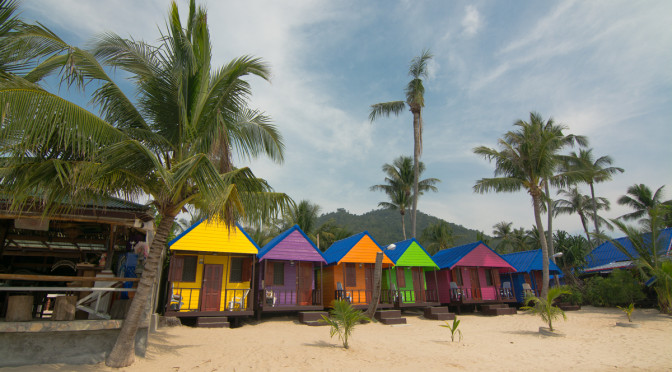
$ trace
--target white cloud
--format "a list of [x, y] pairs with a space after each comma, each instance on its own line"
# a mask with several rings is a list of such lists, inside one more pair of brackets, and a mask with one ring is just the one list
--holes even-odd
[[482, 21], [480, 13], [476, 7], [472, 5], [468, 5], [465, 9], [465, 14], [462, 20], [461, 24], [463, 28], [463, 33], [469, 37], [474, 36], [478, 32], [482, 25]]

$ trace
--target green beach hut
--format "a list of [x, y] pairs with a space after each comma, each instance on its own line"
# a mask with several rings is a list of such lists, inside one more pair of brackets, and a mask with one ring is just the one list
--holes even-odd
[[[383, 270], [382, 285], [383, 291], [389, 293], [394, 302], [396, 307], [422, 307], [439, 305], [437, 280], [436, 271], [438, 267], [426, 251], [414, 237], [397, 243], [391, 244], [384, 249], [385, 254], [396, 266]], [[433, 281], [432, 289], [428, 289], [427, 281]]]

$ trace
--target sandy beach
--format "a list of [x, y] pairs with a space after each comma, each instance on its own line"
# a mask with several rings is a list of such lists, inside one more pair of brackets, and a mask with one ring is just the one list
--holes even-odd
[[[556, 328], [566, 337], [548, 337], [538, 334], [538, 327], [544, 325], [538, 317], [520, 312], [516, 315], [488, 317], [477, 314], [465, 314], [459, 317], [464, 338], [462, 342], [450, 342], [450, 331], [438, 326], [444, 322], [428, 320], [416, 313], [406, 313], [408, 325], [390, 326], [374, 323], [358, 326], [353, 333], [349, 350], [343, 349], [337, 338], [330, 339], [328, 327], [311, 327], [299, 324], [296, 317], [284, 316], [252, 321], [237, 329], [213, 329], [182, 327], [162, 328], [151, 337], [147, 358], [138, 358], [133, 366], [120, 370], [127, 371], [409, 371], [417, 370], [516, 371], [522, 370], [631, 371], [672, 371], [672, 318], [652, 309], [635, 310], [633, 321], [640, 324], [640, 328], [617, 327], [615, 322], [627, 322], [626, 316], [618, 309], [585, 307], [578, 311], [567, 312], [567, 321], [557, 321]], [[60, 364], [6, 368], [7, 371], [88, 371], [111, 370], [103, 365], [64, 365]]]

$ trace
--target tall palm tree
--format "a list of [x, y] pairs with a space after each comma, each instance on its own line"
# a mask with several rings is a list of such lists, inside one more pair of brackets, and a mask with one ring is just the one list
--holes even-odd
[[483, 146], [475, 148], [474, 152], [495, 163], [495, 178], [485, 178], [478, 180], [474, 186], [474, 192], [484, 193], [489, 191], [502, 192], [512, 192], [524, 189], [529, 193], [532, 199], [534, 216], [541, 246], [543, 267], [542, 274], [543, 281], [542, 296], [546, 296], [549, 282], [548, 247], [541, 219], [542, 202], [544, 193], [542, 189], [546, 180], [561, 187], [564, 180], [554, 175], [560, 161], [558, 156], [559, 151], [566, 147], [574, 144], [575, 136], [565, 135], [561, 132], [567, 127], [555, 124], [552, 118], [544, 121], [538, 113], [530, 113], [529, 123], [519, 119], [515, 124], [517, 130], [508, 132], [498, 141], [500, 150], [493, 149]]
[[599, 219], [597, 214], [599, 202], [596, 200], [594, 188], [594, 184], [611, 180], [612, 176], [617, 173], [623, 173], [624, 169], [611, 166], [613, 162], [612, 158], [608, 156], [603, 156], [596, 159], [592, 153], [593, 149], [580, 149], [578, 154], [572, 151], [568, 159], [569, 168], [576, 172], [580, 180], [588, 184], [590, 188], [591, 192], [593, 219], [595, 226], [595, 230], [596, 234], [600, 235], [599, 226]]
[[[557, 194], [566, 197], [563, 199], [559, 199], [554, 202], [554, 208], [553, 212], [555, 216], [562, 214], [571, 214], [575, 213], [579, 215], [581, 223], [587, 238], [588, 244], [592, 246], [590, 235], [587, 224], [589, 215], [587, 214], [595, 210], [609, 210], [610, 205], [609, 200], [603, 197], [599, 197], [594, 199], [586, 195], [581, 194], [577, 187], [573, 187], [568, 190], [559, 189]], [[593, 205], [594, 202], [598, 205]]]
[[[389, 202], [380, 202], [377, 206], [392, 210], [398, 210], [401, 216], [402, 228], [404, 240], [406, 239], [405, 220], [405, 215], [411, 200], [415, 200], [413, 188], [415, 187], [416, 167], [419, 178], [425, 170], [425, 166], [423, 162], [419, 162], [417, 167], [414, 166], [412, 158], [408, 156], [400, 156], [393, 161], [393, 164], [384, 164], [382, 170], [386, 175], [384, 184], [375, 185], [370, 188], [371, 191], [382, 191], [389, 197]], [[417, 192], [421, 195], [427, 191], [437, 192], [438, 190], [435, 185], [441, 181], [435, 178], [428, 178], [417, 182]]]
[[[247, 159], [264, 155], [277, 162], [282, 162], [284, 146], [280, 134], [264, 115], [247, 107], [251, 88], [245, 77], [253, 75], [268, 80], [268, 67], [260, 59], [244, 56], [216, 69], [211, 66], [211, 47], [206, 11], [191, 0], [186, 26], [181, 23], [176, 2], [171, 4], [166, 31], [157, 47], [108, 33], [98, 37], [92, 50], [88, 51], [65, 44], [53, 34], [33, 38], [32, 42], [63, 46], [63, 52], [46, 59], [27, 76], [34, 81], [53, 72], [63, 73], [63, 80], [81, 86], [92, 81], [99, 83], [91, 101], [101, 109], [99, 117], [33, 84], [18, 86], [12, 81], [0, 83], [0, 98], [3, 120], [0, 126], [1, 165], [0, 188], [13, 199], [12, 208], [21, 209], [37, 195], [43, 196], [46, 213], [53, 212], [61, 200], [71, 200], [75, 204], [96, 195], [122, 194], [132, 197], [147, 195], [159, 213], [160, 220], [139, 285], [115, 345], [106, 362], [107, 366], [121, 367], [133, 364], [135, 335], [155, 279], [159, 259], [176, 216], [187, 205], [194, 205], [204, 216], [222, 220], [231, 225], [239, 218], [258, 220], [278, 213], [292, 202], [286, 195], [275, 193], [266, 181], [256, 178], [249, 168], [235, 168], [231, 162], [232, 153]], [[126, 71], [136, 85], [136, 106], [106, 73], [106, 67]]]
[[429, 226], [423, 230], [421, 239], [429, 254], [432, 255], [441, 250], [447, 249], [455, 246], [455, 237], [452, 229], [446, 221], [440, 221], [437, 223]]
[[397, 101], [378, 103], [371, 106], [371, 110], [369, 116], [371, 123], [380, 116], [399, 115], [407, 105], [413, 116], [414, 142], [414, 180], [411, 221], [412, 229], [412, 237], [416, 237], [417, 198], [419, 195], [419, 163], [422, 151], [422, 132], [423, 128], [422, 111], [424, 104], [424, 94], [423, 77], [428, 77], [428, 72], [427, 63], [433, 57], [429, 50], [424, 50], [420, 56], [414, 58], [411, 62], [409, 70], [409, 74], [412, 78], [405, 89], [406, 97], [406, 101]]
[[640, 222], [645, 223], [648, 221], [647, 217], [650, 211], [657, 207], [657, 206], [667, 202], [663, 202], [663, 190], [664, 186], [662, 186], [653, 193], [650, 188], [644, 184], [635, 184], [627, 189], [626, 195], [621, 196], [617, 201], [618, 204], [627, 206], [634, 210], [633, 212], [627, 213], [618, 218], [626, 221], [645, 218]]

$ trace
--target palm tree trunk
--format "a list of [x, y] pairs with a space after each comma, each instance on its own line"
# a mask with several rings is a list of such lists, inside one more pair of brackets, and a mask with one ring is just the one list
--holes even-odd
[[579, 212], [579, 214], [583, 228], [587, 238], [590, 247], [591, 246], [592, 248], [592, 243], [590, 237], [590, 236], [586, 223], [586, 219], [585, 215], [581, 212]]
[[412, 230], [411, 234], [414, 239], [416, 236], [417, 212], [417, 204], [419, 188], [418, 181], [419, 183], [419, 161], [422, 150], [421, 115], [419, 110], [414, 110], [413, 113], [414, 143], [414, 171], [413, 192], [412, 211], [411, 220]]
[[[550, 192], [549, 183], [547, 179], [545, 182], [545, 189], [546, 195], [548, 199], [547, 203], [548, 223], [547, 240], [551, 261], [555, 264], [557, 264], [555, 254], [552, 223], [553, 217], [553, 201], [550, 197]], [[555, 285], [559, 287], [560, 285], [559, 279], [557, 273], [554, 276], [555, 281]]]
[[147, 307], [149, 297], [153, 287], [161, 254], [172, 226], [175, 219], [175, 215], [167, 214], [162, 215], [162, 216], [153, 241], [135, 294], [113, 349], [107, 357], [105, 364], [109, 367], [120, 368], [129, 366], [133, 364], [135, 357], [135, 343], [137, 330]]
[[536, 225], [539, 232], [539, 239], [541, 244], [542, 256], [542, 289], [540, 297], [544, 298], [547, 296], [549, 285], [549, 259], [547, 242], [541, 219], [541, 199], [540, 197], [541, 191], [537, 189], [538, 190], [531, 190]]
[[597, 241], [596, 240], [596, 245], [600, 245], [600, 240], [599, 236], [600, 232], [599, 229], [599, 225], [597, 211], [597, 205], [595, 199], [594, 187], [593, 182], [589, 183], [591, 191], [591, 195], [593, 206], [593, 215], [595, 228], [595, 232], [598, 237], [596, 237]]
[[401, 212], [401, 218], [402, 228], [404, 240], [408, 239], [407, 238], [405, 228], [405, 214], [403, 210]]

